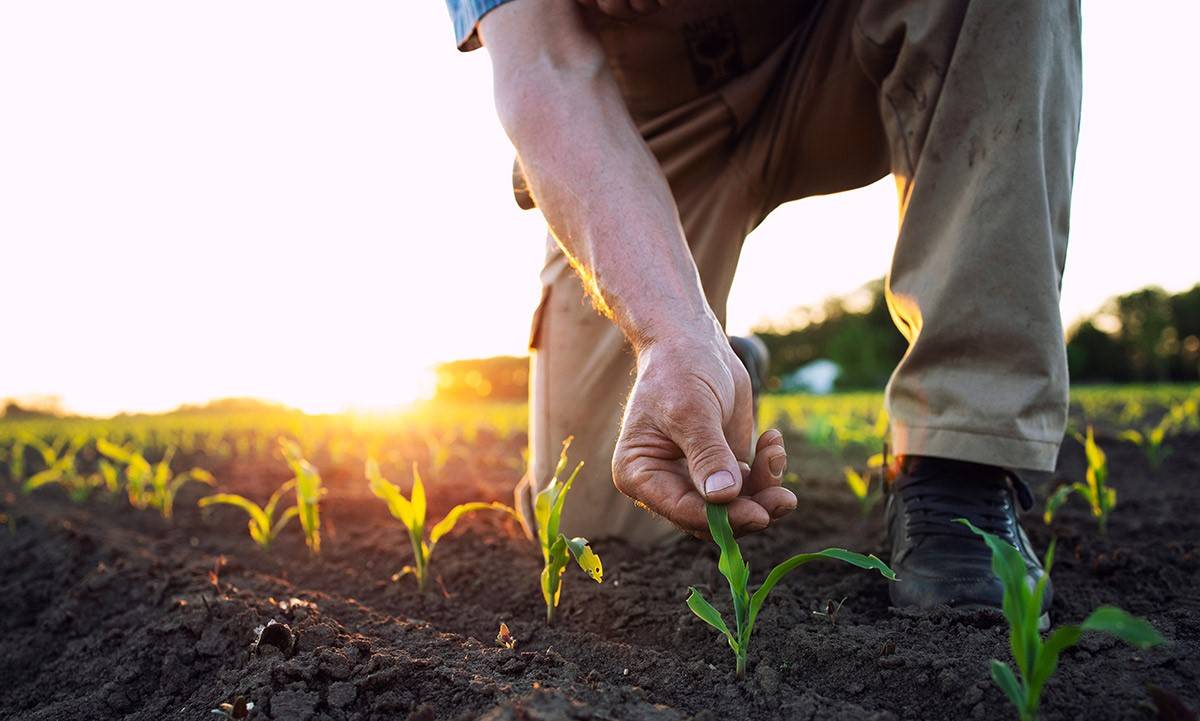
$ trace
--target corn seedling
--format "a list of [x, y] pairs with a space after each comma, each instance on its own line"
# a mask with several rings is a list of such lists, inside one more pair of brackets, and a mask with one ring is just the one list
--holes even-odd
[[993, 571], [1004, 586], [1002, 608], [1009, 625], [1011, 651], [1020, 677], [1005, 663], [995, 659], [991, 660], [991, 675], [994, 682], [1014, 706], [1021, 721], [1037, 721], [1043, 687], [1056, 670], [1060, 654], [1075, 645], [1085, 631], [1097, 631], [1107, 633], [1127, 643], [1143, 649], [1162, 643], [1163, 639], [1147, 621], [1113, 606], [1102, 606], [1094, 610], [1081, 624], [1057, 627], [1044, 641], [1038, 631], [1042, 600], [1053, 562], [1054, 544], [1050, 546], [1045, 559], [1045, 573], [1032, 590], [1027, 583], [1025, 562], [1016, 548], [992, 534], [977, 528], [965, 519], [956, 519], [982, 538], [991, 550]]
[[859, 502], [862, 515], [867, 516], [878, 501], [883, 497], [882, 486], [882, 480], [878, 488], [872, 489], [872, 471], [878, 470], [881, 474], [884, 463], [884, 454], [880, 453], [871, 456], [867, 461], [868, 469], [867, 474], [860, 474], [853, 468], [848, 466], [844, 468], [844, 473], [847, 484], [853, 494]]
[[1079, 495], [1089, 503], [1093, 515], [1097, 520], [1101, 534], [1106, 534], [1108, 518], [1117, 501], [1116, 490], [1107, 485], [1108, 469], [1106, 454], [1095, 442], [1093, 428], [1088, 426], [1086, 437], [1079, 439], [1084, 445], [1087, 462], [1086, 483], [1077, 482], [1059, 487], [1046, 501], [1044, 516], [1045, 523], [1050, 524], [1056, 512], [1073, 492]]
[[581, 461], [566, 479], [562, 480], [568, 461], [568, 449], [573, 438], [569, 437], [563, 443], [562, 451], [553, 478], [547, 486], [537, 493], [534, 502], [534, 513], [540, 546], [543, 554], [544, 566], [540, 579], [541, 588], [546, 607], [546, 624], [552, 623], [554, 611], [559, 602], [562, 588], [562, 576], [569, 561], [572, 557], [583, 572], [600, 584], [604, 578], [601, 558], [593, 552], [586, 539], [580, 537], [570, 538], [560, 531], [560, 522], [566, 496], [583, 466]]
[[315, 467], [305, 459], [298, 444], [286, 438], [280, 438], [279, 443], [283, 456], [294, 474], [296, 505], [300, 522], [304, 532], [307, 546], [313, 554], [320, 554], [320, 532], [319, 505], [320, 499], [325, 493], [319, 473]]
[[1173, 418], [1168, 414], [1155, 426], [1144, 431], [1134, 430], [1126, 430], [1120, 434], [1120, 438], [1141, 447], [1151, 468], [1158, 469], [1169, 454], [1170, 448], [1165, 446], [1164, 442]]
[[[127, 492], [131, 505], [138, 509], [155, 508], [166, 519], [172, 519], [174, 502], [179, 490], [188, 482], [197, 482], [212, 486], [216, 482], [211, 473], [201, 468], [195, 468], [176, 474], [170, 468], [175, 451], [174, 447], [168, 447], [164, 457], [153, 465], [139, 452], [131, 448], [114, 444], [104, 439], [97, 439], [97, 450], [108, 459], [124, 465]], [[102, 466], [102, 474], [112, 472], [104, 471]]]
[[413, 483], [410, 497], [406, 498], [398, 487], [382, 476], [377, 462], [373, 459], [367, 459], [365, 473], [373, 493], [387, 504], [389, 510], [406, 528], [414, 556], [413, 565], [405, 565], [395, 578], [411, 574], [416, 578], [419, 590], [423, 591], [426, 587], [432, 554], [439, 540], [452, 530], [463, 515], [483, 510], [492, 510], [504, 512], [517, 519], [518, 513], [511, 507], [499, 502], [469, 502], [454, 507], [431, 529], [427, 541], [425, 537], [426, 514], [427, 510], [424, 485], [416, 463], [412, 465]]
[[256, 544], [264, 551], [268, 550], [271, 544], [290, 520], [298, 516], [300, 509], [296, 506], [291, 506], [282, 513], [277, 521], [274, 517], [277, 507], [284, 494], [293, 489], [296, 484], [295, 479], [284, 483], [272, 493], [265, 506], [260, 507], [252, 501], [240, 495], [225, 493], [214, 494], [200, 499], [197, 503], [202, 509], [217, 504], [231, 505], [241, 509], [249, 515], [248, 526], [249, 534]]
[[1194, 432], [1200, 430], [1200, 398], [1193, 397], [1184, 400], [1177, 404], [1172, 405], [1168, 413], [1171, 425], [1176, 429]]
[[23, 440], [19, 438], [14, 440], [10, 448], [8, 456], [8, 479], [14, 484], [22, 481], [24, 476], [25, 458], [24, 460], [25, 448], [25, 444]]
[[837, 603], [831, 600], [827, 601], [824, 609], [812, 611], [813, 616], [824, 618], [832, 625], [836, 625], [837, 621], [838, 615], [846, 600], [845, 596]]
[[508, 649], [515, 649], [518, 640], [512, 636], [509, 628], [505, 622], [500, 622], [499, 629], [496, 639], [497, 644]]
[[105, 482], [100, 474], [82, 475], [76, 471], [76, 448], [67, 448], [61, 456], [57, 456], [49, 467], [30, 476], [22, 485], [22, 492], [26, 494], [48, 485], [57, 484], [65, 490], [72, 501], [80, 504], [89, 497], [93, 489]]
[[729, 584], [736, 628], [731, 632], [720, 613], [703, 596], [697, 588], [691, 586], [687, 604], [694, 614], [724, 635], [735, 655], [736, 673], [739, 678], [744, 676], [749, 644], [756, 619], [769, 593], [792, 570], [811, 561], [823, 558], [839, 560], [867, 570], [874, 569], [889, 580], [897, 580], [894, 572], [882, 561], [873, 555], [866, 556], [838, 548], [829, 548], [813, 553], [798, 554], [775, 566], [752, 595], [749, 591], [749, 563], [744, 561], [728, 520], [726, 506], [707, 504], [707, 515], [710, 532], [720, 551], [718, 568]]

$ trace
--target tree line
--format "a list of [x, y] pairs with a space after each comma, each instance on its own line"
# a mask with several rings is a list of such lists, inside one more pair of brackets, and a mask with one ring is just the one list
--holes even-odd
[[[1066, 337], [1069, 373], [1073, 383], [1200, 382], [1200, 283], [1190, 289], [1173, 295], [1157, 287], [1149, 287], [1112, 298], [1093, 313], [1070, 326]], [[882, 388], [908, 346], [892, 322], [885, 303], [883, 279], [868, 284], [855, 295], [830, 299], [818, 308], [798, 309], [802, 319], [807, 315], [809, 322], [789, 330], [761, 329], [757, 333], [771, 352], [771, 383], [777, 387], [780, 377], [814, 359], [827, 358], [838, 364], [842, 371], [836, 385], [843, 389]]]

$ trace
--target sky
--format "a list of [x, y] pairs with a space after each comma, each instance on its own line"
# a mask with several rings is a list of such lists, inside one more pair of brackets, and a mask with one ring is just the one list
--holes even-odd
[[[188, 2], [40, 0], [0, 4], [0, 345], [0, 396], [55, 395], [71, 410], [102, 415], [127, 410], [160, 410], [217, 397], [251, 395], [319, 411], [388, 408], [430, 392], [434, 363], [455, 358], [524, 353], [545, 243], [541, 215], [517, 209], [509, 190], [513, 151], [495, 118], [487, 52], [458, 53], [445, 7], [438, 0], [340, 3], [282, 0]], [[1126, 4], [1093, 2], [1084, 6], [1084, 105], [1062, 313], [1068, 324], [1112, 295], [1154, 283], [1176, 291], [1200, 281], [1200, 244], [1194, 215], [1198, 151], [1191, 29], [1200, 24], [1200, 3], [1173, 3], [1171, 12], [1131, 12]], [[729, 329], [737, 333], [883, 275], [890, 259], [897, 221], [894, 185], [886, 178], [866, 189], [789, 204], [775, 213], [748, 239], [730, 300]]]

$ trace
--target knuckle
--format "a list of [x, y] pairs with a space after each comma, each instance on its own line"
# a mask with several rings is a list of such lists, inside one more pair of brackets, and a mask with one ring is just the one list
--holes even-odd
[[698, 439], [696, 444], [693, 448], [689, 449], [688, 458], [690, 466], [697, 472], [704, 475], [726, 468], [729, 451], [720, 444], [711, 439]]

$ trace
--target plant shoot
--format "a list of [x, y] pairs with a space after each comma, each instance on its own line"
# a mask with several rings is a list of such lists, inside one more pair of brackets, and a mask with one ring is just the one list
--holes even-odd
[[1045, 572], [1033, 589], [1028, 588], [1025, 561], [1016, 548], [992, 534], [977, 528], [966, 519], [956, 519], [984, 540], [991, 550], [993, 571], [1003, 584], [1003, 613], [1009, 624], [1011, 648], [1019, 676], [1006, 664], [994, 658], [991, 662], [991, 678], [1016, 709], [1020, 721], [1037, 721], [1043, 687], [1056, 670], [1060, 654], [1077, 644], [1084, 631], [1104, 632], [1139, 648], [1145, 649], [1162, 643], [1163, 639], [1146, 620], [1131, 615], [1116, 607], [1102, 606], [1096, 609], [1079, 625], [1059, 626], [1043, 641], [1038, 629], [1043, 597], [1053, 562], [1054, 546], [1053, 542], [1044, 559]]
[[600, 557], [592, 551], [587, 540], [581, 537], [569, 538], [560, 531], [560, 520], [566, 496], [583, 466], [581, 461], [566, 479], [562, 480], [568, 461], [568, 449], [574, 437], [568, 437], [563, 443], [562, 451], [553, 477], [548, 485], [535, 496], [534, 512], [540, 546], [543, 554], [544, 566], [540, 580], [541, 588], [546, 607], [546, 624], [552, 624], [554, 611], [560, 600], [563, 573], [572, 556], [580, 569], [599, 584], [603, 581], [603, 569]]
[[425, 539], [426, 510], [426, 496], [423, 482], [416, 463], [412, 465], [413, 485], [410, 497], [406, 498], [398, 487], [382, 476], [377, 462], [373, 459], [367, 459], [365, 473], [373, 493], [387, 504], [389, 510], [406, 528], [414, 556], [413, 565], [407, 565], [402, 568], [397, 577], [411, 574], [416, 578], [419, 590], [424, 591], [429, 577], [429, 567], [433, 551], [440, 539], [452, 530], [463, 515], [483, 510], [493, 510], [506, 513], [517, 519], [518, 513], [511, 507], [499, 502], [471, 502], [455, 506], [430, 531], [428, 540]]
[[749, 644], [756, 619], [768, 595], [784, 576], [800, 566], [821, 558], [839, 560], [864, 569], [874, 569], [889, 580], [897, 580], [893, 571], [882, 561], [873, 555], [866, 556], [838, 548], [830, 548], [812, 553], [798, 554], [775, 566], [758, 589], [751, 594], [749, 590], [749, 563], [744, 561], [728, 520], [727, 509], [724, 505], [707, 504], [707, 515], [710, 532], [720, 551], [718, 567], [722, 575], [727, 579], [731, 593], [735, 624], [734, 630], [730, 630], [720, 613], [707, 601], [696, 587], [691, 587], [687, 605], [695, 615], [724, 635], [735, 655], [736, 673], [739, 678], [744, 676]]

